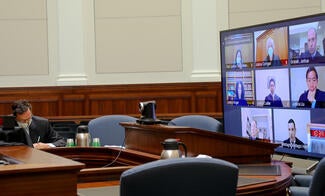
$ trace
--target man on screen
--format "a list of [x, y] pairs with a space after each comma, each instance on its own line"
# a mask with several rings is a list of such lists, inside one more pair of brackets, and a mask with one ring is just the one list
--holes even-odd
[[288, 126], [289, 138], [283, 141], [282, 146], [286, 148], [302, 150], [305, 150], [304, 145], [304, 143], [296, 137], [296, 128], [295, 123], [293, 119], [289, 119], [288, 124]]
[[307, 33], [307, 49], [303, 54], [302, 52], [300, 58], [303, 59], [309, 59], [309, 63], [311, 62], [315, 62], [315, 58], [316, 59], [323, 56], [317, 51], [317, 33], [315, 28], [310, 28]]
[[276, 94], [275, 95], [275, 90], [276, 86], [275, 79], [273, 78], [271, 78], [268, 83], [268, 87], [270, 91], [270, 93], [269, 95], [265, 97], [264, 106], [275, 107], [283, 107], [282, 101], [280, 97]]
[[318, 89], [318, 74], [316, 68], [313, 66], [309, 66], [309, 67], [306, 72], [306, 81], [308, 89], [300, 95], [297, 107], [317, 108], [324, 108], [325, 106], [325, 92]]

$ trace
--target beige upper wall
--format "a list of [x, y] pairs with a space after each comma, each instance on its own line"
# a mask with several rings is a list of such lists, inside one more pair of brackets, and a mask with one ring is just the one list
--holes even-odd
[[[204, 6], [198, 6], [199, 0], [94, 0], [1, 0], [0, 4], [0, 67], [2, 71], [0, 75], [0, 87], [23, 86], [45, 86], [64, 85], [150, 83], [174, 82], [209, 81], [221, 81], [219, 61], [214, 60], [219, 58], [218, 52], [205, 52], [204, 50], [219, 50], [218, 35], [218, 30], [233, 28], [319, 13], [323, 10], [324, 1], [284, 0], [267, 1], [263, 0], [241, 0], [204, 0]], [[216, 28], [216, 33], [210, 33], [212, 28]], [[216, 17], [212, 20], [206, 20], [210, 17]], [[205, 9], [213, 7], [216, 9]]]
[[229, 0], [229, 28], [234, 28], [270, 22], [308, 15], [316, 14], [321, 12], [321, 0], [274, 0], [270, 1], [264, 0], [245, 0], [243, 4], [242, 0]]
[[95, 31], [96, 49], [96, 73], [132, 73], [153, 72], [182, 71], [182, 43], [181, 6], [181, 0], [136, 0], [138, 1], [130, 0], [115, 1], [109, 0], [95, 0]]
[[31, 75], [48, 75], [49, 73], [48, 40], [47, 33], [47, 22], [46, 1], [42, 0], [30, 0], [26, 1], [18, 0], [2, 0], [0, 3], [0, 57], [0, 66], [1, 70], [0, 75], [4, 76]]

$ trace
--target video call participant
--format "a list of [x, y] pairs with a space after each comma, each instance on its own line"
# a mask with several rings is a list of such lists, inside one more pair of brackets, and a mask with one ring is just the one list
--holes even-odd
[[263, 62], [263, 66], [269, 67], [270, 66], [281, 66], [282, 64], [278, 55], [274, 53], [275, 49], [275, 45], [274, 40], [270, 37], [269, 37], [266, 42], [266, 50], [268, 55], [266, 57]]
[[298, 102], [297, 107], [317, 108], [321, 108], [325, 107], [325, 92], [322, 91], [317, 88], [318, 84], [318, 74], [316, 68], [313, 66], [309, 66], [309, 67], [306, 72], [306, 81], [308, 89], [308, 90], [301, 94]]
[[248, 105], [246, 100], [245, 97], [245, 91], [244, 86], [242, 81], [237, 81], [236, 83], [235, 96], [234, 100], [233, 105], [243, 106], [247, 106]]
[[275, 93], [276, 83], [274, 78], [271, 78], [268, 83], [268, 87], [270, 91], [270, 94], [266, 96], [264, 102], [264, 106], [277, 107], [283, 107], [282, 101], [280, 97], [276, 94]]
[[243, 69], [241, 68], [246, 67], [246, 64], [243, 63], [243, 59], [242, 52], [239, 48], [236, 52], [235, 58], [234, 62], [232, 66], [232, 69]]
[[315, 28], [310, 28], [307, 33], [307, 49], [303, 54], [302, 52], [300, 58], [303, 59], [309, 59], [309, 63], [313, 62], [317, 62], [317, 58], [322, 57], [322, 56], [317, 50], [317, 33]]
[[296, 137], [296, 128], [295, 123], [293, 119], [289, 119], [288, 124], [288, 128], [289, 138], [283, 141], [283, 142], [282, 146], [286, 148], [302, 150], [305, 150], [304, 145], [304, 143]]
[[32, 115], [32, 105], [26, 100], [16, 100], [12, 105], [12, 112], [16, 119], [17, 124], [19, 127], [24, 128], [29, 135], [33, 144], [34, 148], [41, 149], [53, 147], [65, 147], [66, 143], [65, 139], [58, 134], [51, 126], [48, 120], [44, 118], [37, 116]]
[[253, 140], [257, 140], [261, 139], [259, 137], [259, 129], [257, 128], [257, 124], [256, 120], [252, 120], [250, 124], [250, 129], [251, 127], [249, 138]]

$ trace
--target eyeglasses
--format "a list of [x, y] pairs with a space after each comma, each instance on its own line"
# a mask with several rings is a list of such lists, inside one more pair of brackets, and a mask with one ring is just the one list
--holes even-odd
[[16, 121], [19, 121], [21, 123], [29, 123], [31, 119], [32, 118], [27, 118], [29, 119], [20, 119]]
[[19, 116], [18, 114], [16, 118], [18, 122], [23, 123], [29, 123], [30, 122], [32, 118], [32, 114], [28, 115], [21, 115]]

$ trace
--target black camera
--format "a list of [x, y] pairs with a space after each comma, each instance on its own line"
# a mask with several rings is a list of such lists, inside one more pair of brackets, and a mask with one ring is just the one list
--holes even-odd
[[156, 117], [156, 102], [154, 101], [147, 101], [145, 102], [140, 102], [139, 105], [139, 110], [141, 114], [141, 116], [139, 120], [137, 120], [138, 123], [143, 124], [156, 124], [160, 123], [160, 119], [159, 121]]

